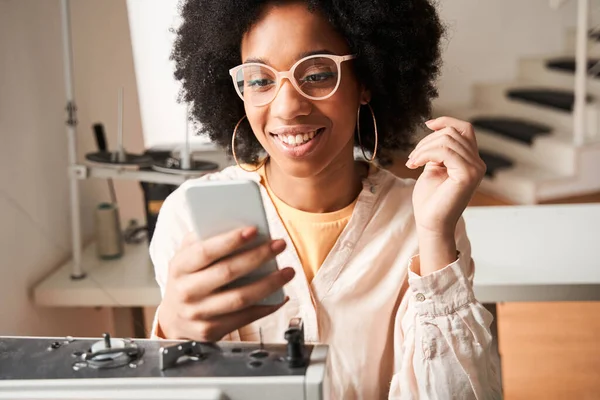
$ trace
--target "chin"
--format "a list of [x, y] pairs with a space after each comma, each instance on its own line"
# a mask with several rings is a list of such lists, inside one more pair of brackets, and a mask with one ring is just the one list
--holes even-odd
[[279, 157], [271, 157], [278, 167], [283, 171], [285, 175], [296, 178], [309, 178], [315, 176], [324, 169], [325, 169], [328, 164], [325, 160], [312, 159], [296, 160], [291, 160], [286, 158], [282, 159]]

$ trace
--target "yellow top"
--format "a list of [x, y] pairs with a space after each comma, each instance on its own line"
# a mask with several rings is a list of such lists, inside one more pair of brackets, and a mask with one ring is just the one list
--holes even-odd
[[274, 194], [267, 182], [265, 170], [262, 166], [258, 171], [262, 179], [262, 183], [266, 189], [294, 245], [309, 283], [311, 282], [320, 267], [333, 247], [338, 238], [350, 219], [356, 203], [357, 199], [341, 210], [327, 213], [314, 213], [298, 210], [285, 203]]

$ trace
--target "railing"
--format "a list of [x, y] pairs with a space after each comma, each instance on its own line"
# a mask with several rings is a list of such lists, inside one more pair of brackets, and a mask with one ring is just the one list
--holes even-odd
[[[589, 75], [597, 70], [599, 66], [595, 65], [588, 71], [588, 53], [590, 4], [588, 0], [578, 0], [577, 9], [576, 57], [575, 58], [576, 65], [574, 95], [575, 98], [573, 112], [574, 119], [573, 124], [574, 144], [579, 147], [585, 143], [587, 127], [587, 79]], [[557, 9], [570, 0], [550, 0], [550, 7]]]
[[576, 52], [575, 88], [574, 117], [574, 141], [576, 146], [580, 146], [584, 144], [586, 132], [586, 112], [587, 98], [588, 56], [589, 26], [589, 0], [578, 0], [577, 21]]

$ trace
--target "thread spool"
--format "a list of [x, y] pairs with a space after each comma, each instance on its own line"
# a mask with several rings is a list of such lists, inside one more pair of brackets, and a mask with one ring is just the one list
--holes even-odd
[[100, 259], [107, 260], [116, 259], [122, 256], [124, 251], [123, 238], [120, 223], [118, 208], [117, 204], [107, 203], [100, 203], [96, 209], [95, 214], [96, 240], [96, 245], [97, 255]]

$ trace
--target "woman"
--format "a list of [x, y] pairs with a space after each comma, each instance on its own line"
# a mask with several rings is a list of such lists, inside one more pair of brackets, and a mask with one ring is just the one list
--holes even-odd
[[[429, 0], [347, 1], [186, 1], [181, 9], [183, 22], [178, 31], [173, 55], [185, 102], [193, 103], [193, 115], [213, 141], [231, 149], [238, 165], [201, 179], [252, 179], [260, 183], [273, 241], [252, 251], [226, 257], [256, 234], [252, 226], [203, 241], [194, 238], [182, 187], [164, 202], [151, 245], [151, 254], [163, 297], [156, 316], [154, 332], [157, 337], [200, 340], [257, 340], [260, 327], [265, 341], [280, 341], [291, 317], [302, 317], [307, 341], [330, 344], [332, 397], [338, 399], [416, 398], [429, 399], [490, 399], [499, 397], [498, 376], [490, 361], [490, 314], [475, 300], [472, 287], [474, 268], [464, 224], [460, 217], [485, 172], [471, 125], [448, 116], [424, 122], [433, 132], [417, 145], [406, 164], [410, 168], [426, 167], [417, 181], [400, 179], [374, 165], [354, 160], [355, 147], [371, 162], [384, 150], [405, 149], [411, 144], [411, 133], [429, 114], [439, 67], [439, 43], [443, 30], [435, 9]], [[281, 270], [244, 288], [221, 290], [223, 286], [275, 256]], [[252, 305], [283, 286], [289, 298], [277, 307]]]

